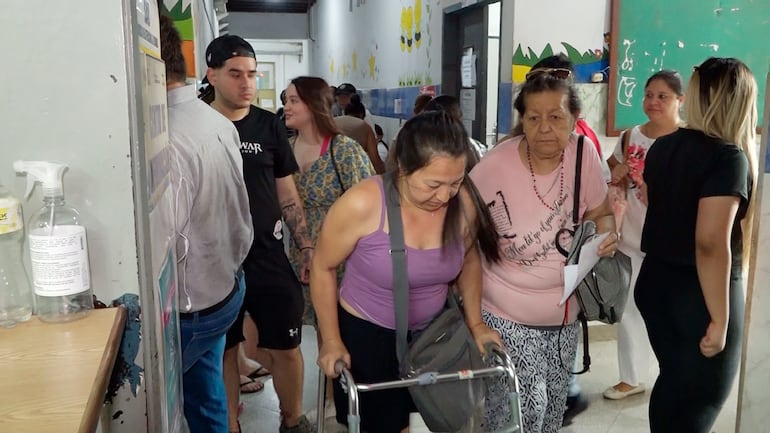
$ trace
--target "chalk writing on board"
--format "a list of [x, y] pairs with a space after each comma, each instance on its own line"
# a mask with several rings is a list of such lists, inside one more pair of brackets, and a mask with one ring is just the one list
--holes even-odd
[[624, 39], [623, 44], [625, 47], [624, 55], [624, 59], [621, 65], [621, 69], [625, 71], [632, 71], [634, 66], [634, 60], [629, 54], [631, 47], [636, 41], [636, 40], [631, 41], [627, 39]]
[[632, 107], [632, 102], [633, 94], [634, 90], [637, 85], [636, 77], [626, 76], [621, 76], [619, 81], [617, 95], [617, 100], [620, 105], [628, 107]]
[[666, 57], [666, 48], [667, 42], [663, 41], [661, 44], [661, 45], [663, 48], [661, 54], [660, 60], [660, 64], [659, 66], [661, 70], [664, 68], [664, 64], [663, 66], [665, 55]]

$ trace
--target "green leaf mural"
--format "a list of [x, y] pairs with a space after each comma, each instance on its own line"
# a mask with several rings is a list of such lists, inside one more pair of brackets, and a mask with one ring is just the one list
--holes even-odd
[[192, 9], [190, 5], [185, 9], [182, 9], [183, 5], [183, 0], [178, 0], [176, 4], [170, 10], [166, 9], [165, 4], [160, 4], [161, 13], [165, 13], [169, 16], [175, 21], [180, 21], [185, 20], [192, 19]]
[[183, 0], [179, 0], [169, 11], [164, 4], [160, 3], [160, 13], [164, 14], [172, 18], [178, 31], [183, 40], [194, 40], [194, 32], [192, 14], [192, 8], [188, 5], [187, 9], [182, 9]]
[[550, 44], [547, 44], [544, 48], [539, 58], [541, 59], [544, 58], [549, 57], [554, 55], [554, 52]]
[[[516, 48], [512, 61], [513, 65], [532, 66], [542, 59], [554, 55], [554, 52], [550, 44], [547, 43], [540, 55], [537, 55], [531, 47], [527, 47], [528, 54], [525, 54], [520, 43]], [[575, 65], [587, 64], [594, 63], [598, 60], [607, 58], [609, 54], [606, 48], [603, 50], [601, 55], [597, 55], [597, 52], [590, 50], [581, 53], [571, 45], [565, 42], [560, 43], [565, 48], [565, 53]]]

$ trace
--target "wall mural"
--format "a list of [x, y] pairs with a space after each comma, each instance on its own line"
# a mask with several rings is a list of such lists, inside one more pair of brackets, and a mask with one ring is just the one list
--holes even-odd
[[[326, 9], [318, 14], [342, 16], [347, 28], [346, 34], [355, 35], [355, 38], [346, 38], [337, 33], [329, 32], [325, 35], [320, 35], [319, 51], [326, 52], [324, 70], [328, 71], [330, 83], [351, 82], [364, 88], [412, 87], [433, 84], [438, 78], [431, 74], [432, 59], [440, 54], [440, 47], [434, 47], [430, 28], [441, 24], [433, 19], [441, 17], [441, 0], [402, 0], [398, 2], [362, 2], [352, 9], [333, 1], [319, 2], [319, 7]], [[440, 69], [434, 68], [433, 74], [440, 74]]]
[[526, 74], [534, 64], [543, 58], [560, 53], [567, 55], [575, 65], [575, 82], [591, 82], [592, 75], [597, 74], [596, 81], [607, 81], [609, 61], [609, 31], [610, 19], [609, 0], [550, 0], [547, 8], [543, 7], [541, 2], [516, 2], [513, 27], [513, 38], [515, 45], [512, 61], [512, 77], [514, 82], [523, 82]]
[[[423, 12], [423, 2], [420, 0], [414, 0], [413, 4], [408, 4], [401, 9], [401, 20], [400, 51], [409, 55], [426, 56], [427, 63], [424, 71], [415, 71], [399, 75], [398, 80], [399, 87], [407, 87], [433, 84], [433, 80], [430, 74], [430, 68], [432, 63], [431, 54], [432, 39], [429, 25], [424, 25], [422, 20]], [[432, 14], [438, 2], [433, 6], [426, 2], [425, 7], [425, 13], [427, 17], [427, 23], [431, 22]], [[426, 48], [421, 51], [422, 41], [427, 38]]]
[[[539, 55], [534, 51], [532, 47], [526, 47], [526, 54], [521, 44], [518, 44], [514, 53], [512, 61], [512, 74], [514, 82], [523, 82], [526, 74], [531, 68], [535, 64], [542, 59], [561, 52], [568, 56], [573, 63], [576, 82], [607, 82], [608, 78], [609, 64], [609, 33], [605, 33], [605, 44], [601, 49], [587, 50], [581, 52], [567, 42], [562, 42], [561, 46], [565, 49], [557, 51], [554, 51], [550, 43], [543, 48]], [[592, 76], [596, 73], [601, 73], [601, 79], [597, 80], [592, 80]]]
[[182, 49], [186, 64], [187, 73], [188, 77], [195, 77], [196, 67], [195, 69], [194, 28], [191, 4], [192, 0], [163, 0], [160, 5], [160, 12], [172, 18], [178, 31], [182, 39]]

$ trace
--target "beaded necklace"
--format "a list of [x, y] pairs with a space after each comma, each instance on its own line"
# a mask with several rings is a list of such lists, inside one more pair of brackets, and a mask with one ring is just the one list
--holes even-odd
[[561, 152], [559, 170], [559, 190], [558, 195], [553, 207], [547, 204], [543, 197], [540, 194], [537, 188], [535, 175], [532, 164], [530, 152], [529, 143], [526, 141], [526, 155], [532, 183], [533, 189], [537, 197], [544, 206], [551, 211], [556, 212], [559, 206], [558, 203], [562, 201], [564, 188], [564, 175], [563, 171], [564, 157], [564, 151]]

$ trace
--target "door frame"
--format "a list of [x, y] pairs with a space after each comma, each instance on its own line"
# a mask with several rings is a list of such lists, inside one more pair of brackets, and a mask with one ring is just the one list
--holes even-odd
[[[486, 135], [486, 115], [487, 95], [485, 91], [487, 78], [487, 57], [491, 54], [487, 52], [488, 26], [489, 15], [487, 5], [503, 1], [501, 0], [481, 0], [474, 4], [466, 6], [458, 4], [444, 8], [443, 15], [442, 40], [441, 83], [442, 93], [454, 96], [460, 101], [461, 90], [466, 89], [461, 86], [461, 69], [462, 57], [466, 44], [457, 36], [461, 34], [460, 22], [463, 15], [483, 8], [483, 21], [484, 47], [485, 58], [477, 58], [475, 66], [477, 74], [475, 87], [476, 91], [476, 98], [475, 105], [476, 115], [472, 125], [472, 131], [478, 131], [473, 136], [484, 143]], [[501, 43], [496, 56], [500, 57]]]

